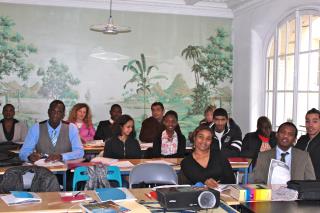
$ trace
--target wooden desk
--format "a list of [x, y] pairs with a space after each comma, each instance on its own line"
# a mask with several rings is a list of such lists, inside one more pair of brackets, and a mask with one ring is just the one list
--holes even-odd
[[269, 201], [267, 202], [252, 202], [242, 203], [240, 207], [243, 212], [248, 212], [252, 213], [254, 212], [261, 213], [259, 212], [276, 213], [280, 213], [278, 212], [285, 213], [312, 213], [319, 212], [320, 202], [320, 201], [289, 201], [285, 202], [281, 201]]
[[[30, 204], [15, 206], [7, 206], [0, 198], [0, 206], [1, 212], [14, 213], [22, 212], [27, 213], [50, 212], [84, 212], [79, 205], [79, 203], [62, 202], [60, 196], [58, 192], [45, 192], [37, 194], [43, 199], [41, 203], [34, 204]], [[124, 202], [119, 202], [120, 205], [125, 207], [131, 210], [130, 212], [137, 213], [141, 213], [150, 212], [148, 209], [134, 201], [126, 201]], [[137, 198], [137, 201], [154, 202], [154, 200], [150, 200], [145, 194], [151, 191], [151, 188], [145, 189], [130, 189], [131, 193]], [[226, 212], [222, 207], [215, 209], [205, 210], [202, 212], [212, 212], [216, 213], [221, 212]], [[92, 197], [95, 201], [98, 199], [94, 191], [86, 191], [85, 193]], [[159, 205], [158, 203], [154, 205]], [[235, 210], [232, 212], [236, 212]], [[232, 209], [231, 207], [228, 208]]]
[[[161, 160], [163, 160], [169, 162], [173, 164], [172, 166], [176, 171], [180, 171], [181, 167], [180, 168], [180, 164], [183, 158], [154, 158], [150, 159], [122, 159], [118, 161], [127, 161], [131, 162], [134, 166], [139, 164], [146, 163], [146, 161]], [[243, 171], [244, 173], [244, 177], [245, 181], [244, 184], [247, 184], [248, 180], [248, 176], [251, 164], [251, 159], [247, 159], [247, 162], [249, 163], [230, 163], [232, 167], [233, 170], [238, 171]], [[122, 174], [129, 174], [129, 173], [132, 169], [132, 167], [127, 167], [129, 168], [120, 168]]]

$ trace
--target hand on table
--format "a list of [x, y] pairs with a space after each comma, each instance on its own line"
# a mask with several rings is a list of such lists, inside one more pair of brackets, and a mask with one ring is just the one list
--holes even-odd
[[62, 159], [62, 155], [60, 154], [51, 154], [47, 157], [49, 158], [46, 158], [45, 162], [56, 161], [61, 161]]
[[40, 159], [41, 157], [40, 153], [34, 152], [28, 156], [29, 161], [33, 162], [32, 163]]

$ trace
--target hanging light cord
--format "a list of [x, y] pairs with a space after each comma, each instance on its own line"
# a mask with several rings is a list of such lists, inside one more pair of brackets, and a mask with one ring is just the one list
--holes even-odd
[[109, 9], [110, 13], [110, 18], [112, 18], [112, 0], [110, 0], [110, 11]]

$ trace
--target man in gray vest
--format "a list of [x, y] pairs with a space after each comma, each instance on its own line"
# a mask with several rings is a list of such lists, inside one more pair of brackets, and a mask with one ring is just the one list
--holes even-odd
[[84, 154], [83, 147], [80, 140], [78, 131], [77, 127], [73, 124], [62, 121], [65, 115], [65, 106], [63, 102], [59, 100], [55, 100], [50, 103], [48, 111], [49, 119], [36, 124], [32, 126], [28, 133], [26, 137], [23, 145], [20, 151], [19, 158], [20, 156], [21, 160], [34, 162], [38, 160], [43, 157], [46, 157], [46, 161], [64, 161], [82, 158]]

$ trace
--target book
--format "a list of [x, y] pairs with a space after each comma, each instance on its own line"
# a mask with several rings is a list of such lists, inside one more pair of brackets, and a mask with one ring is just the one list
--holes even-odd
[[106, 213], [124, 213], [130, 211], [130, 209], [123, 207], [112, 201], [107, 201], [105, 202], [91, 203], [87, 204], [83, 203], [80, 203], [80, 207], [84, 209], [87, 213], [101, 212]]
[[230, 196], [241, 202], [250, 201], [269, 201], [271, 200], [272, 190], [268, 186], [261, 184], [248, 184], [244, 185], [231, 185], [226, 189], [230, 189]]
[[112, 200], [117, 202], [127, 200], [136, 200], [136, 199], [131, 193], [128, 189], [124, 188], [99, 188], [95, 190], [96, 193], [99, 198], [99, 200], [103, 202], [104, 201]]
[[248, 164], [248, 162], [246, 158], [240, 157], [232, 157], [228, 158], [229, 162], [233, 164]]
[[17, 205], [19, 205], [31, 203], [39, 203], [41, 202], [41, 198], [35, 193], [31, 192], [17, 191], [11, 191], [11, 194], [3, 196], [1, 198], [8, 206]]
[[84, 193], [79, 191], [75, 191], [71, 192], [60, 192], [61, 200], [61, 201], [66, 202], [74, 202], [89, 201], [93, 200], [92, 197], [91, 197]]

